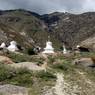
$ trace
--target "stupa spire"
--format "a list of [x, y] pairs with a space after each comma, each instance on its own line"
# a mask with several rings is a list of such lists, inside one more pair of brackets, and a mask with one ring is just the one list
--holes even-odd
[[67, 50], [64, 44], [63, 45], [63, 54], [67, 54]]
[[43, 52], [41, 53], [45, 53], [49, 54], [54, 53], [54, 48], [52, 46], [52, 42], [50, 40], [50, 36], [48, 36], [48, 41], [46, 43], [46, 47], [45, 47]]
[[48, 36], [48, 41], [50, 41], [50, 36]]

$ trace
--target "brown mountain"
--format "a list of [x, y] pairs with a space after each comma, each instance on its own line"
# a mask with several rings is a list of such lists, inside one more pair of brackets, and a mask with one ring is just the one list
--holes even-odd
[[45, 46], [45, 42], [47, 41], [48, 35], [50, 35], [53, 42], [54, 47], [58, 48], [56, 49], [61, 48], [63, 41], [68, 48], [73, 48], [77, 45], [81, 43], [83, 41], [87, 39], [92, 37], [95, 33], [95, 12], [89, 12], [81, 14], [72, 14], [65, 12], [67, 13], [61, 13], [57, 12], [50, 14], [40, 15], [36, 13], [20, 9], [16, 10], [12, 10], [0, 11], [0, 43], [3, 41], [9, 44], [9, 41], [14, 40], [15, 40], [21, 45], [25, 47], [31, 47], [37, 45], [41, 46]]
[[95, 33], [95, 12], [91, 12], [80, 14], [74, 15], [76, 14], [64, 13], [60, 13], [56, 12], [48, 15], [44, 15], [43, 18], [48, 25], [49, 28], [60, 41], [65, 43], [69, 48], [72, 48], [79, 44], [81, 42], [89, 38], [90, 37], [92, 37]]
[[[42, 22], [41, 18], [40, 20], [41, 16], [33, 12], [28, 11], [21, 9], [17, 9], [19, 10], [14, 10], [0, 11], [0, 42], [4, 41], [5, 42], [9, 43], [9, 41], [14, 40], [18, 41], [17, 42], [25, 47], [30, 47], [38, 45], [41, 46], [45, 45], [46, 40], [48, 39], [48, 35], [50, 35], [48, 31], [48, 27], [45, 24], [43, 20]], [[55, 47], [60, 46], [57, 44], [59, 44], [58, 40], [54, 38], [56, 37], [52, 36], [51, 40], [53, 40]]]

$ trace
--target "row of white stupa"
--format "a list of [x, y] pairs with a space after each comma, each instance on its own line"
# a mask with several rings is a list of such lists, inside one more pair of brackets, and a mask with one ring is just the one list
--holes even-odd
[[[0, 48], [6, 48], [10, 51], [14, 52], [18, 50], [17, 45], [18, 44], [14, 41], [11, 41], [9, 46], [7, 48], [6, 45], [4, 42], [0, 45]], [[54, 53], [54, 49], [52, 45], [52, 42], [48, 41], [46, 43], [46, 47], [45, 47], [43, 52], [42, 53], [50, 54]], [[63, 46], [63, 53], [66, 54], [67, 52], [67, 51], [64, 45]]]
[[[52, 42], [48, 41], [46, 43], [46, 47], [45, 47], [43, 52], [42, 53], [50, 54], [55, 53], [54, 50], [53, 45], [52, 47]], [[67, 50], [64, 44], [63, 47], [63, 54], [66, 54], [67, 52]]]
[[4, 48], [8, 49], [8, 50], [13, 52], [18, 51], [17, 44], [15, 41], [11, 41], [9, 46], [7, 48], [6, 45], [4, 42], [0, 45], [0, 48]]

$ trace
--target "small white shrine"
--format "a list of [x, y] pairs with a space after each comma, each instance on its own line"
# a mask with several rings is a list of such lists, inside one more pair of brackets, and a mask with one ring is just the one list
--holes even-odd
[[49, 39], [46, 43], [46, 47], [45, 47], [43, 52], [41, 53], [44, 53], [49, 54], [54, 53], [54, 48], [52, 46], [52, 42], [50, 42]]
[[2, 44], [1, 42], [0, 48], [6, 48], [6, 44], [3, 42]]
[[15, 41], [11, 41], [10, 44], [7, 49], [12, 52], [18, 51], [17, 44]]
[[63, 45], [63, 54], [67, 54], [67, 50], [64, 44]]
[[76, 48], [79, 48], [80, 46], [81, 45], [77, 45]]

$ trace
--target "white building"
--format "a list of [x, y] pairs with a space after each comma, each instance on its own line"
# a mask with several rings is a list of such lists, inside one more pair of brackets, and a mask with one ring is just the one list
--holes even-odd
[[46, 43], [46, 47], [45, 47], [43, 52], [42, 53], [50, 54], [54, 53], [54, 48], [52, 46], [52, 42], [48, 41]]
[[64, 44], [63, 46], [63, 54], [67, 54], [67, 50]]
[[17, 44], [15, 41], [11, 41], [10, 44], [7, 49], [12, 52], [18, 51]]
[[6, 44], [3, 42], [0, 46], [0, 48], [6, 48]]

